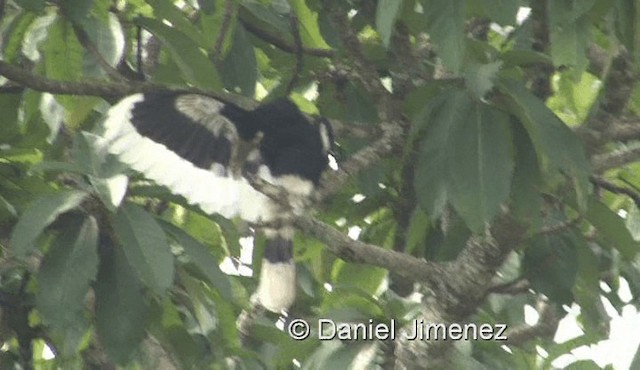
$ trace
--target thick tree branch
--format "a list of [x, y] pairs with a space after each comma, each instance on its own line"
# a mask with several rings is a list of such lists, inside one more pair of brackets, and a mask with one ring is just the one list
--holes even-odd
[[357, 263], [363, 263], [385, 268], [407, 278], [432, 284], [439, 284], [439, 280], [446, 270], [441, 265], [420, 259], [401, 253], [351, 239], [343, 233], [333, 228], [328, 225], [308, 216], [297, 216], [292, 222], [302, 231], [324, 242], [328, 250], [347, 261]]

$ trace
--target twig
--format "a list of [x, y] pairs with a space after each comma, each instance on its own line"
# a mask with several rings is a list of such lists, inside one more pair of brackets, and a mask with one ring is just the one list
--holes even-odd
[[225, 39], [230, 29], [232, 22], [234, 10], [234, 0], [225, 0], [223, 20], [214, 45], [212, 58], [216, 61], [221, 59]]
[[567, 221], [545, 227], [543, 227], [537, 234], [555, 234], [560, 233], [574, 226], [583, 219], [581, 215]]
[[340, 169], [335, 172], [326, 172], [322, 180], [321, 189], [318, 198], [321, 200], [338, 192], [349, 179], [349, 177], [379, 162], [388, 154], [397, 148], [401, 143], [403, 132], [400, 126], [394, 123], [383, 123], [379, 126], [383, 132], [382, 137], [368, 146], [357, 152], [341, 165]]
[[294, 41], [295, 49], [296, 62], [294, 71], [286, 89], [286, 95], [288, 96], [293, 90], [295, 86], [298, 81], [303, 70], [303, 50], [304, 48], [300, 33], [299, 26], [299, 21], [292, 8], [289, 15], [290, 26]]
[[628, 188], [619, 186], [612, 183], [602, 178], [594, 176], [590, 176], [590, 180], [593, 184], [610, 192], [617, 194], [625, 195], [633, 200], [637, 207], [640, 207], [640, 193]]
[[[296, 47], [278, 35], [269, 32], [260, 28], [252, 22], [248, 20], [245, 20], [241, 12], [239, 19], [245, 29], [255, 36], [285, 52], [292, 53], [296, 53]], [[304, 54], [319, 57], [331, 58], [335, 56], [335, 52], [330, 49], [304, 48], [303, 49]]]
[[640, 147], [631, 149], [616, 151], [616, 152], [598, 155], [594, 156], [591, 161], [593, 165], [593, 169], [595, 173], [602, 173], [610, 169], [620, 167], [630, 163], [635, 162], [640, 160]]
[[545, 300], [540, 299], [536, 308], [539, 314], [538, 322], [534, 325], [524, 325], [508, 330], [506, 334], [507, 338], [507, 345], [521, 346], [530, 341], [541, 338], [553, 336], [557, 329], [560, 318], [556, 314], [554, 306]]
[[523, 294], [528, 292], [530, 288], [530, 283], [527, 279], [523, 278], [518, 278], [516, 280], [504, 283], [498, 284], [493, 286], [488, 289], [488, 293], [495, 294], [514, 295]]

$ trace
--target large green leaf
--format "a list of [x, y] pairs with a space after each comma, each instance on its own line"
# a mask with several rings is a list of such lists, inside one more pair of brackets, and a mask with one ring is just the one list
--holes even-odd
[[[71, 81], [77, 81], [82, 79], [82, 73], [85, 55], [85, 51], [78, 40], [75, 34], [71, 23], [62, 18], [58, 18], [49, 28], [47, 39], [43, 46], [43, 51], [46, 76], [54, 80]], [[94, 97], [61, 95], [55, 97], [56, 101], [60, 103], [65, 109], [65, 119], [68, 126], [75, 127], [84, 121], [91, 112], [93, 108], [100, 100]]]
[[560, 171], [572, 176], [575, 182], [580, 207], [586, 207], [586, 195], [589, 187], [588, 174], [589, 165], [581, 142], [574, 133], [547, 108], [545, 104], [526, 89], [521, 82], [502, 78], [496, 85], [509, 97], [508, 103], [513, 114], [517, 116], [527, 131], [535, 148], [539, 162], [544, 170], [548, 173], [556, 171]]
[[35, 14], [31, 12], [22, 12], [12, 20], [7, 29], [3, 31], [4, 35], [4, 39], [2, 45], [2, 51], [3, 59], [11, 63], [17, 56], [22, 46], [24, 38], [29, 28], [33, 23], [36, 18]]
[[85, 297], [88, 291], [91, 281], [95, 279], [98, 268], [97, 246], [98, 242], [98, 226], [96, 220], [91, 216], [73, 218], [52, 244], [44, 258], [37, 277], [38, 285], [38, 291], [36, 297], [36, 303], [46, 322], [56, 330], [62, 332], [64, 346], [59, 344], [58, 349], [71, 354], [78, 346], [88, 325], [84, 316], [85, 308]]
[[143, 294], [144, 287], [125, 257], [121, 248], [111, 244], [105, 244], [103, 252], [100, 256], [100, 263], [97, 281], [95, 285], [96, 301], [96, 328], [102, 344], [111, 358], [118, 363], [123, 364], [127, 362], [145, 336], [149, 307]]
[[[122, 58], [124, 50], [124, 36], [122, 27], [115, 14], [109, 13], [104, 21], [96, 20], [88, 26], [84, 28], [89, 38], [95, 46], [101, 56], [110, 66], [115, 68]], [[87, 53], [84, 63], [84, 72], [87, 76], [107, 78], [107, 75], [93, 53]]]
[[159, 220], [162, 227], [175, 241], [179, 245], [183, 248], [185, 253], [189, 258], [218, 290], [222, 297], [226, 299], [232, 299], [231, 287], [228, 276], [221, 271], [218, 265], [218, 261], [214, 257], [207, 247], [178, 227], [163, 220]]
[[395, 23], [397, 17], [402, 7], [403, 0], [380, 0], [377, 5], [376, 16], [376, 28], [382, 39], [384, 46], [388, 47]]
[[587, 16], [583, 15], [595, 2], [595, 0], [590, 0], [586, 1], [554, 1], [549, 3], [550, 41], [550, 53], [555, 66], [569, 66], [574, 67], [574, 77], [579, 78], [587, 66], [588, 62], [586, 54], [586, 50], [590, 40], [589, 34], [591, 22]]
[[318, 23], [318, 14], [312, 11], [307, 5], [308, 1], [302, 0], [288, 0], [289, 3], [297, 18], [302, 41], [304, 46], [314, 48], [329, 48], [329, 45], [325, 41], [320, 31]]
[[187, 81], [195, 86], [207, 89], [220, 89], [222, 86], [219, 75], [212, 63], [197, 43], [182, 32], [176, 28], [168, 26], [157, 20], [149, 18], [138, 18], [137, 23], [158, 37], [168, 49], [173, 59]]
[[459, 116], [457, 120], [451, 122], [449, 141], [447, 147], [447, 181], [451, 203], [465, 222], [473, 231], [478, 232], [482, 231], [498, 212], [500, 208], [500, 204], [506, 200], [509, 193], [514, 164], [511, 142], [511, 134], [509, 124], [509, 118], [506, 114], [481, 103], [476, 103], [471, 106], [468, 117]]
[[158, 295], [163, 295], [168, 287], [172, 284], [174, 271], [173, 258], [165, 233], [152, 216], [138, 206], [131, 204], [124, 204], [113, 218], [113, 226], [117, 236], [122, 245], [127, 259], [142, 281]]
[[227, 89], [238, 92], [250, 97], [254, 96], [258, 72], [256, 57], [250, 38], [243, 25], [237, 22], [231, 47], [221, 63], [222, 78]]
[[447, 70], [455, 73], [459, 72], [463, 62], [465, 53], [465, 39], [464, 30], [465, 20], [464, 13], [466, 0], [425, 0], [422, 3], [430, 37], [434, 42], [443, 65]]
[[454, 90], [441, 95], [433, 108], [427, 108], [423, 119], [430, 121], [424, 133], [416, 170], [415, 183], [416, 194], [422, 206], [432, 218], [438, 217], [448, 199], [468, 226], [475, 232], [483, 230], [485, 226], [498, 212], [500, 204], [508, 198], [513, 168], [513, 157], [509, 121], [507, 115], [471, 98], [467, 92], [460, 90]]
[[87, 193], [77, 190], [70, 190], [66, 191], [61, 191], [54, 194], [41, 197], [31, 204], [24, 212], [13, 230], [11, 238], [11, 246], [14, 253], [19, 256], [23, 256], [32, 250], [35, 246], [35, 242], [38, 237], [49, 224], [56, 220], [59, 215], [79, 206], [80, 204], [87, 195]]
[[42, 11], [45, 7], [46, 5], [46, 1], [44, 0], [15, 0], [16, 4], [21, 7], [27, 10], [34, 12], [38, 12]]
[[157, 20], [167, 20], [177, 29], [178, 29], [191, 39], [204, 48], [213, 46], [206, 44], [205, 39], [198, 28], [187, 18], [186, 14], [181, 11], [173, 2], [164, 0], [145, 0], [153, 8], [156, 21]]
[[468, 114], [471, 103], [469, 96], [464, 91], [450, 90], [439, 95], [427, 104], [424, 110], [417, 119], [419, 123], [427, 126], [424, 132], [424, 138], [421, 144], [418, 156], [414, 184], [416, 196], [421, 206], [433, 220], [438, 218], [447, 202], [448, 192], [446, 179], [447, 175], [447, 146], [450, 141], [450, 129], [456, 121], [464, 119]]
[[633, 238], [628, 228], [626, 227], [625, 220], [619, 216], [603, 203], [590, 197], [587, 211], [585, 217], [597, 230], [599, 235], [604, 239], [605, 244], [609, 245], [618, 250], [623, 257], [628, 260], [632, 260], [640, 250], [640, 242], [636, 242]]
[[540, 236], [536, 238], [530, 243], [526, 249], [523, 264], [525, 275], [531, 283], [531, 287], [538, 292], [544, 294], [553, 301], [559, 304], [569, 304], [573, 299], [573, 295], [572, 290], [576, 279], [578, 268], [578, 257], [576, 247], [573, 240], [564, 236], [551, 235], [549, 236]]
[[[539, 165], [534, 147], [524, 128], [519, 124], [512, 125], [513, 139], [515, 151], [515, 166], [511, 191], [511, 206], [515, 214], [519, 219], [529, 221], [535, 230], [539, 225], [540, 217], [539, 209], [541, 200], [540, 194], [542, 182]], [[515, 118], [512, 118], [512, 122], [516, 122]]]

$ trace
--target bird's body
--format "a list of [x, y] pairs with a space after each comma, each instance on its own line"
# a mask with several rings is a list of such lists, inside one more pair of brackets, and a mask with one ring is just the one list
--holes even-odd
[[[295, 296], [295, 272], [292, 249], [293, 229], [285, 223], [292, 210], [300, 210], [317, 185], [328, 162], [327, 155], [331, 139], [330, 127], [326, 123], [314, 124], [308, 121], [292, 102], [282, 99], [270, 102], [250, 112], [203, 95], [171, 93], [137, 94], [125, 98], [110, 109], [104, 123], [104, 137], [108, 151], [135, 170], [210, 214], [219, 214], [227, 218], [238, 217], [250, 223], [281, 223], [276, 227], [264, 229], [267, 240], [258, 294], [259, 301], [267, 309], [278, 312], [289, 307]], [[247, 179], [256, 177], [284, 189], [291, 203], [283, 206], [255, 189]]]

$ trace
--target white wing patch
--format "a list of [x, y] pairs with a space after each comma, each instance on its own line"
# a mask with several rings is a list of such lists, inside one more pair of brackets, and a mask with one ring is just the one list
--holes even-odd
[[180, 95], [176, 99], [176, 108], [181, 112], [193, 120], [200, 123], [217, 136], [224, 136], [233, 142], [237, 136], [237, 131], [234, 125], [223, 116], [219, 114], [224, 104], [211, 98], [195, 94]]
[[[272, 221], [278, 215], [277, 206], [271, 199], [256, 190], [243, 178], [232, 178], [221, 175], [223, 171], [216, 169], [212, 171], [199, 168], [170, 150], [165, 146], [139, 134], [131, 122], [131, 111], [134, 105], [144, 99], [143, 94], [135, 94], [124, 99], [110, 109], [104, 122], [105, 130], [103, 136], [107, 150], [133, 169], [141, 173], [147, 178], [170, 189], [174, 193], [185, 197], [188, 202], [199, 207], [205, 212], [211, 214], [217, 213], [227, 218], [239, 217], [249, 222], [265, 222]], [[214, 109], [212, 105], [204, 109]], [[265, 180], [272, 181], [269, 175]], [[203, 99], [209, 103], [213, 100]]]

